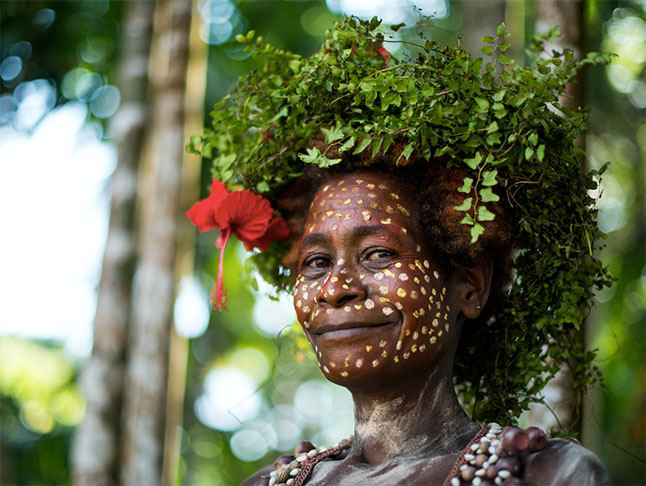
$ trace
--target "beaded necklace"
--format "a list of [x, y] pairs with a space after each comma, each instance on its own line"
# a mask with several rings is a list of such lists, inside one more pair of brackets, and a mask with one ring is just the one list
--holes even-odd
[[[502, 427], [496, 423], [490, 423], [482, 428], [463, 450], [456, 460], [442, 486], [464, 486], [469, 485], [478, 486], [493, 485], [516, 486], [521, 485], [522, 464], [518, 456], [531, 452], [542, 450], [547, 445], [547, 435], [540, 429], [534, 426], [524, 430], [517, 427]], [[352, 436], [331, 448], [323, 447], [318, 448], [306, 441], [301, 441], [296, 450], [296, 456], [281, 456], [275, 463], [276, 469], [270, 473], [268, 486], [303, 486], [307, 481], [314, 467], [322, 460], [340, 454], [351, 447]]]

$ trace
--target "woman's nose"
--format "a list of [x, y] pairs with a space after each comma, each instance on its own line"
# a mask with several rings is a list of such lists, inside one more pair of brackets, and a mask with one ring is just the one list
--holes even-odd
[[317, 296], [317, 302], [321, 305], [328, 304], [333, 307], [340, 307], [346, 304], [364, 300], [367, 294], [363, 284], [360, 280], [356, 273], [351, 271], [345, 266], [336, 264], [323, 285]]

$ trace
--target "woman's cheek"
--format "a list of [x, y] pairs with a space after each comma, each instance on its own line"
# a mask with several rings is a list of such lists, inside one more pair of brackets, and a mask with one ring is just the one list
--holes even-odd
[[313, 315], [319, 309], [315, 309], [316, 296], [320, 289], [319, 288], [317, 282], [307, 282], [303, 276], [299, 276], [296, 282], [294, 297], [294, 305], [298, 321], [299, 321], [304, 328], [308, 329]]

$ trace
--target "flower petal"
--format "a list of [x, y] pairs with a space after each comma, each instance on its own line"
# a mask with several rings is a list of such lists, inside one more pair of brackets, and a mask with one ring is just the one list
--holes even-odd
[[246, 244], [263, 236], [266, 232], [273, 214], [269, 201], [254, 193], [248, 190], [244, 191], [234, 191], [228, 194], [217, 207], [214, 213], [214, 218], [218, 227], [222, 229], [230, 227], [240, 241]]
[[194, 204], [190, 210], [185, 213], [188, 218], [197, 228], [201, 232], [208, 231], [218, 227], [217, 223], [214, 218], [214, 214], [216, 209], [227, 194], [226, 186], [220, 181], [214, 179], [212, 182], [211, 194], [206, 198], [201, 200]]
[[273, 218], [265, 234], [261, 237], [253, 241], [245, 242], [246, 249], [250, 251], [255, 247], [259, 248], [262, 251], [266, 251], [272, 241], [280, 241], [288, 238], [290, 234], [288, 227], [285, 221], [281, 216], [276, 218]]

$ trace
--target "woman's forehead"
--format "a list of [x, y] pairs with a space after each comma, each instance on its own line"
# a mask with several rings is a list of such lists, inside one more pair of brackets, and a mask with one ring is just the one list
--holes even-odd
[[310, 210], [317, 211], [317, 206], [321, 207], [332, 201], [342, 206], [355, 204], [364, 206], [368, 209], [386, 208], [386, 206], [391, 206], [406, 216], [410, 217], [412, 202], [399, 182], [382, 174], [358, 172], [332, 177], [321, 185], [314, 198]]

